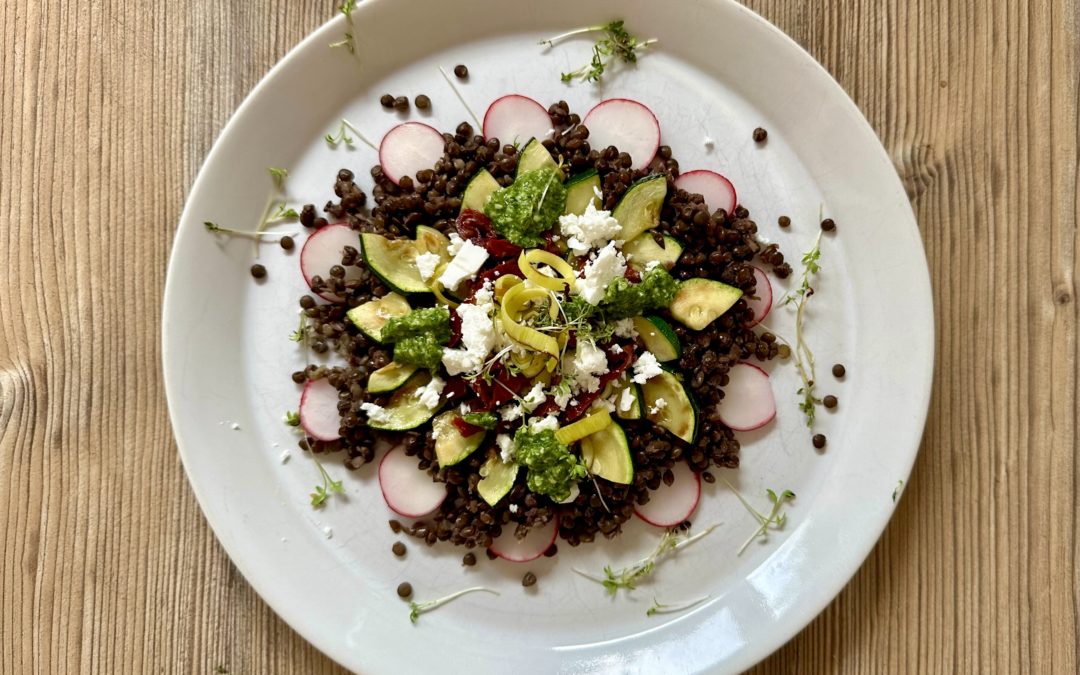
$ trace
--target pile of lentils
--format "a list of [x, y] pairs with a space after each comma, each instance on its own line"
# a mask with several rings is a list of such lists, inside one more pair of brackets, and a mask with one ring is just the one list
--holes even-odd
[[[367, 401], [385, 406], [388, 395], [372, 395], [364, 389], [369, 373], [391, 362], [391, 353], [359, 332], [345, 316], [348, 309], [390, 292], [363, 264], [358, 251], [350, 247], [326, 278], [312, 278], [312, 291], [336, 296], [341, 301], [324, 304], [305, 294], [299, 301], [308, 322], [306, 340], [313, 352], [335, 351], [348, 365], [334, 368], [312, 365], [292, 375], [297, 384], [324, 377], [340, 391], [341, 439], [327, 443], [306, 437], [299, 445], [316, 454], [343, 452], [345, 465], [352, 470], [374, 461], [377, 443], [400, 444], [435, 481], [445, 483], [449, 494], [437, 512], [409, 527], [392, 520], [392, 528], [428, 543], [446, 541], [469, 548], [486, 547], [508, 527], [519, 536], [558, 517], [560, 537], [570, 546], [616, 536], [637, 505], [649, 502], [651, 490], [673, 482], [673, 465], [684, 460], [709, 483], [715, 481], [709, 467], [739, 467], [739, 442], [720, 420], [715, 407], [722, 399], [730, 367], [742, 359], [772, 360], [780, 351], [775, 335], [746, 328], [752, 313], [744, 299], [702, 331], [693, 331], [669, 319], [684, 347], [679, 364], [701, 409], [697, 442], [687, 443], [646, 420], [619, 421], [626, 426], [635, 472], [632, 485], [619, 485], [600, 479], [582, 482], [573, 503], [559, 505], [527, 488], [523, 476], [495, 508], [488, 505], [476, 492], [486, 448], [482, 448], [455, 466], [439, 468], [430, 426], [402, 433], [369, 429], [360, 406]], [[630, 156], [614, 147], [594, 148], [589, 143], [589, 131], [563, 100], [548, 109], [555, 135], [542, 143], [572, 174], [591, 168], [598, 170], [602, 185], [604, 208], [610, 210], [635, 181], [653, 173], [668, 176], [668, 193], [654, 237], [670, 234], [684, 243], [684, 251], [671, 273], [680, 280], [707, 276], [741, 288], [747, 297], [756, 294], [753, 259], [783, 279], [793, 271], [775, 244], [763, 245], [756, 238], [757, 226], [746, 209], [710, 212], [700, 196], [675, 188], [680, 167], [669, 146], [661, 146], [647, 169], [633, 169]], [[504, 187], [512, 183], [518, 162], [517, 147], [479, 136], [470, 124], [462, 121], [452, 133], [444, 133], [445, 152], [435, 166], [394, 184], [377, 165], [371, 168], [373, 208], [349, 169], [339, 170], [334, 188], [337, 199], [324, 204], [321, 216], [312, 203], [302, 207], [301, 225], [314, 230], [333, 222], [345, 222], [359, 232], [373, 232], [390, 238], [413, 237], [418, 224], [427, 224], [447, 234], [453, 228], [467, 181], [483, 167]], [[413, 307], [434, 302], [420, 296]], [[556, 544], [546, 554], [555, 555]]]

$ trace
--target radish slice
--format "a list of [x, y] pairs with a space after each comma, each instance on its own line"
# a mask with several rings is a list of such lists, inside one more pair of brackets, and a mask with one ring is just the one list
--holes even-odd
[[[359, 251], [361, 246], [358, 232], [341, 223], [323, 226], [311, 234], [306, 241], [300, 255], [300, 266], [302, 274], [310, 287], [313, 276], [319, 276], [325, 279], [329, 278], [329, 269], [335, 265], [341, 265], [345, 246], [351, 246]], [[361, 270], [355, 266], [347, 266], [345, 280], [358, 278]], [[321, 292], [320, 296], [327, 300], [337, 302], [343, 299], [333, 293]]]
[[383, 138], [379, 147], [379, 161], [385, 175], [396, 184], [405, 176], [414, 178], [417, 172], [424, 169], [433, 169], [437, 161], [443, 157], [445, 141], [442, 135], [429, 125], [417, 122], [407, 122], [394, 127]]
[[676, 188], [684, 190], [690, 193], [702, 195], [710, 213], [722, 209], [729, 214], [733, 213], [737, 205], [737, 196], [735, 188], [727, 178], [718, 173], [708, 170], [696, 170], [681, 174], [675, 182]]
[[644, 521], [652, 525], [666, 528], [676, 526], [690, 518], [698, 504], [701, 492], [700, 476], [692, 470], [687, 463], [679, 461], [672, 468], [675, 478], [671, 486], [662, 483], [658, 489], [650, 493], [650, 500], [646, 504], [635, 506], [635, 514]]
[[337, 406], [339, 399], [338, 391], [326, 378], [307, 382], [302, 393], [299, 408], [300, 423], [307, 434], [321, 441], [332, 441], [340, 438], [340, 430], [341, 421]]
[[622, 152], [628, 153], [633, 161], [632, 169], [642, 169], [647, 167], [654, 157], [660, 142], [660, 129], [657, 119], [649, 109], [639, 102], [627, 99], [616, 98], [603, 101], [591, 109], [582, 122], [589, 130], [589, 143], [592, 148], [601, 151], [609, 146], [615, 146]]
[[523, 147], [531, 138], [543, 139], [548, 138], [553, 130], [551, 118], [541, 104], [530, 98], [516, 94], [510, 94], [497, 99], [488, 107], [483, 120], [483, 133], [486, 139], [497, 138], [504, 144], [520, 143]]
[[380, 462], [378, 471], [379, 485], [388, 507], [400, 515], [410, 518], [418, 518], [429, 514], [439, 507], [447, 495], [447, 489], [444, 483], [436, 483], [426, 472], [419, 469], [417, 458], [408, 456], [401, 445], [389, 451]]
[[747, 323], [747, 327], [752, 327], [764, 320], [771, 310], [773, 299], [773, 292], [771, 284], [765, 272], [756, 266], [753, 267], [756, 286], [755, 297], [750, 297], [746, 298], [749, 307], [753, 314], [753, 319]]
[[555, 541], [558, 530], [558, 516], [539, 528], [533, 527], [523, 539], [517, 539], [514, 532], [516, 526], [512, 523], [503, 526], [503, 531], [493, 542], [489, 549], [494, 555], [512, 562], [528, 562], [541, 556]]
[[724, 388], [724, 396], [717, 408], [717, 412], [722, 422], [734, 431], [750, 431], [761, 427], [773, 420], [776, 414], [776, 405], [768, 374], [757, 366], [744, 362], [733, 365], [728, 374], [730, 380]]

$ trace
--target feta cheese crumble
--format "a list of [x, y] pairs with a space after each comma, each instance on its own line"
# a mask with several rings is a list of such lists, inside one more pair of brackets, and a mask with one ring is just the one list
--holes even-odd
[[426, 252], [419, 255], [415, 258], [416, 265], [421, 278], [424, 282], [428, 282], [434, 275], [436, 269], [441, 261], [441, 257], [435, 253]]
[[500, 450], [500, 458], [502, 462], [507, 463], [513, 462], [514, 456], [514, 442], [512, 437], [507, 434], [499, 434], [496, 438], [496, 443]]
[[652, 378], [660, 374], [662, 370], [655, 356], [650, 351], [644, 351], [638, 358], [633, 365], [633, 376], [632, 381], [636, 383], [643, 384]]
[[434, 410], [439, 407], [441, 394], [446, 384], [446, 382], [437, 376], [434, 376], [427, 385], [417, 390], [416, 394], [421, 404], [430, 410]]
[[628, 388], [623, 390], [620, 396], [618, 404], [618, 410], [621, 412], [627, 412], [631, 410], [635, 402], [635, 395], [631, 388]]
[[533, 432], [537, 433], [546, 430], [550, 430], [554, 431], [559, 429], [560, 426], [557, 415], [550, 415], [543, 417], [534, 417], [529, 419], [529, 429]]
[[474, 277], [489, 256], [487, 250], [468, 241], [464, 241], [457, 253], [437, 280], [446, 288], [451, 289], [455, 288], [465, 279]]
[[708, 150], [712, 150], [715, 146], [715, 140], [706, 134], [703, 140], [704, 147]]
[[657, 398], [654, 404], [649, 410], [650, 415], [656, 415], [660, 410], [664, 409], [667, 405], [666, 399], [662, 398]]
[[613, 333], [616, 337], [633, 339], [639, 335], [632, 319], [627, 318], [615, 321], [613, 325]]
[[366, 402], [361, 404], [360, 408], [366, 413], [369, 420], [370, 421], [378, 423], [386, 423], [390, 421], [391, 417], [391, 413], [381, 406], [370, 402]]
[[570, 214], [560, 216], [559, 222], [562, 233], [567, 237], [567, 245], [574, 254], [580, 257], [585, 255], [592, 249], [602, 246], [617, 237], [622, 231], [622, 227], [609, 211], [597, 210], [594, 203], [602, 200], [602, 195], [598, 189], [594, 188], [598, 200], [590, 200], [584, 213], [580, 215]]
[[524, 413], [521, 405], [511, 404], [500, 409], [499, 412], [500, 418], [504, 421], [514, 421], [521, 418]]
[[626, 269], [626, 261], [622, 254], [616, 249], [615, 242], [610, 242], [599, 251], [594, 259], [585, 265], [583, 276], [576, 285], [577, 293], [587, 302], [592, 305], [598, 305], [604, 297], [608, 286], [614, 279], [624, 276]]
[[651, 260], [645, 265], [644, 272], [650, 272], [661, 264], [659, 260]]
[[596, 346], [595, 342], [590, 340], [582, 340], [578, 343], [572, 359], [568, 363], [564, 363], [564, 376], [568, 379], [572, 393], [597, 391], [600, 385], [600, 380], [598, 376], [608, 372], [607, 359], [603, 350]]
[[464, 303], [458, 306], [455, 311], [461, 320], [461, 339], [464, 349], [444, 348], [442, 361], [449, 375], [476, 372], [481, 368], [487, 356], [495, 346], [497, 336], [491, 314], [494, 310], [492, 286], [489, 282], [475, 293], [474, 303]]
[[543, 384], [538, 382], [534, 386], [523, 398], [523, 405], [527, 411], [531, 413], [534, 410], [546, 400], [546, 396]]
[[456, 232], [452, 231], [448, 237], [450, 242], [447, 251], [450, 256], [456, 256], [466, 241]]

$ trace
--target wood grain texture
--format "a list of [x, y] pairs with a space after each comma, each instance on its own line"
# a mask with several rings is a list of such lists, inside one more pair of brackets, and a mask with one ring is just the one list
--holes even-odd
[[[334, 11], [329, 0], [291, 0], [149, 3], [103, 0], [67, 10], [45, 3], [4, 2], [0, 7], [0, 663], [0, 672], [212, 672], [219, 664], [233, 673], [320, 673], [340, 670], [278, 619], [241, 578], [208, 529], [187, 484], [171, 436], [160, 375], [159, 320], [166, 260], [185, 194], [213, 140], [242, 98], [275, 61]], [[854, 97], [889, 150], [911, 196], [922, 230], [934, 283], [938, 363], [930, 417], [916, 469], [887, 533], [845, 591], [801, 635], [758, 667], [760, 672], [1077, 672], [1077, 558], [1078, 290], [1080, 15], [1077, 0], [750, 0], [750, 5], [803, 44]]]

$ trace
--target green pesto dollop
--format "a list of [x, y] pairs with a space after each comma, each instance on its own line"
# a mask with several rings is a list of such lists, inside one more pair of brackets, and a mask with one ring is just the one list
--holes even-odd
[[622, 277], [615, 279], [607, 289], [601, 306], [607, 319], [616, 320], [641, 315], [648, 311], [668, 307], [672, 302], [678, 290], [678, 283], [662, 266], [658, 266], [643, 274], [640, 282], [633, 283]]
[[382, 328], [381, 335], [384, 341], [395, 343], [393, 358], [398, 363], [413, 365], [435, 370], [441, 362], [443, 346], [449, 342], [451, 335], [449, 311], [444, 307], [415, 309], [408, 314], [389, 319]]
[[534, 247], [543, 244], [542, 233], [554, 226], [565, 207], [566, 189], [553, 168], [542, 168], [523, 173], [509, 186], [493, 193], [484, 208], [485, 214], [491, 219], [496, 232], [516, 245], [523, 247]]
[[571, 487], [586, 476], [585, 468], [575, 455], [570, 453], [569, 448], [555, 439], [555, 431], [548, 429], [534, 433], [523, 427], [516, 432], [514, 439], [516, 461], [528, 469], [527, 478], [527, 486], [531, 491], [546, 495], [556, 502], [561, 502], [570, 495]]
[[463, 421], [473, 426], [489, 430], [494, 429], [498, 422], [497, 416], [491, 412], [475, 412], [471, 413], [467, 413], [462, 416]]

